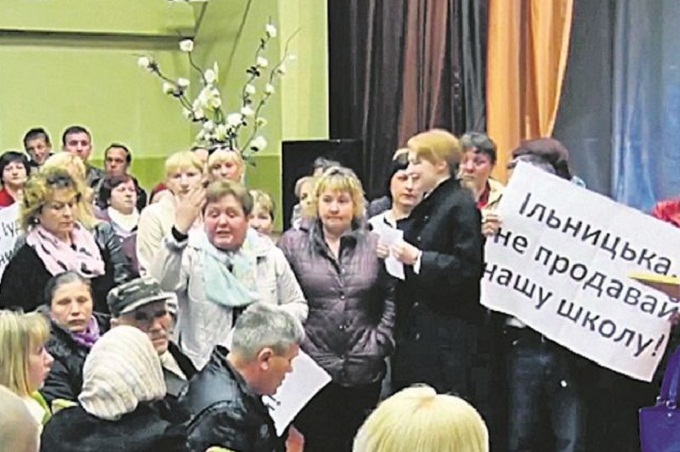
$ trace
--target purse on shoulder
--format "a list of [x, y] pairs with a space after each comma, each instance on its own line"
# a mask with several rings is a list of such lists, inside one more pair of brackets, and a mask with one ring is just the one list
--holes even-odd
[[664, 375], [661, 391], [654, 406], [639, 409], [640, 437], [642, 452], [680, 452], [680, 409], [678, 409], [678, 396], [680, 385], [680, 347], [678, 347], [669, 360]]

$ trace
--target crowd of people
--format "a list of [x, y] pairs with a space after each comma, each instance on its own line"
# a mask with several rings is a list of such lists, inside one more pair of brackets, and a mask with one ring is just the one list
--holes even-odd
[[[496, 211], [504, 186], [490, 177], [497, 160], [495, 143], [483, 133], [468, 133], [459, 138], [440, 128], [420, 133], [395, 152], [385, 179], [385, 197], [367, 200], [360, 180], [352, 170], [322, 157], [295, 186], [298, 203], [281, 236], [274, 234], [274, 202], [267, 193], [244, 186], [245, 162], [236, 150], [200, 147], [170, 155], [165, 162], [165, 178], [147, 192], [129, 172], [133, 154], [127, 146], [115, 142], [104, 150], [104, 170], [91, 165], [92, 135], [84, 126], [71, 126], [62, 133], [62, 151], [54, 151], [47, 131], [33, 128], [24, 137], [25, 152], [11, 151], [0, 156], [0, 208], [17, 204], [22, 232], [0, 281], [0, 387], [0, 442], [17, 451], [283, 451], [289, 434], [303, 437], [305, 452], [534, 451], [637, 450], [636, 401], [620, 404], [621, 412], [602, 417], [589, 396], [602, 381], [611, 394], [628, 384], [526, 326], [521, 320], [485, 310], [479, 300], [486, 238], [496, 234], [503, 223]], [[312, 397], [280, 437], [263, 398], [274, 395], [302, 351], [330, 376], [330, 382]], [[545, 138], [527, 141], [513, 152], [509, 171], [521, 160], [577, 184], [569, 168], [568, 151], [557, 140]], [[403, 265], [403, 280], [388, 274], [384, 260], [389, 256]], [[385, 241], [394, 228], [403, 231], [403, 240]]]

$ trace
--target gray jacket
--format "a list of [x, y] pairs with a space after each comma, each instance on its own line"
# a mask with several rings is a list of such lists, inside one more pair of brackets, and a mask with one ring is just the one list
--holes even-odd
[[[190, 238], [179, 243], [170, 232], [164, 239], [151, 265], [151, 275], [158, 280], [164, 290], [176, 292], [178, 297], [178, 321], [175, 334], [177, 343], [199, 370], [208, 362], [215, 345], [226, 345], [233, 320], [233, 309], [208, 300], [204, 291], [203, 268], [200, 250], [190, 234]], [[253, 230], [249, 230], [246, 239], [251, 241], [251, 247], [257, 255], [257, 272], [258, 290], [261, 302], [281, 305], [303, 323], [307, 315], [307, 304], [302, 291], [290, 267], [283, 254], [268, 237], [260, 235]]]
[[338, 259], [334, 258], [324, 240], [318, 222], [303, 222], [299, 230], [288, 230], [280, 239], [279, 244], [295, 273], [309, 304], [309, 313], [305, 327], [306, 336], [302, 345], [303, 350], [331, 375], [334, 382], [344, 386], [352, 386], [372, 383], [383, 377], [384, 358], [392, 352], [394, 344], [392, 331], [395, 319], [395, 309], [393, 301], [394, 281], [385, 273], [383, 261], [377, 257], [378, 236], [360, 227], [342, 237]]

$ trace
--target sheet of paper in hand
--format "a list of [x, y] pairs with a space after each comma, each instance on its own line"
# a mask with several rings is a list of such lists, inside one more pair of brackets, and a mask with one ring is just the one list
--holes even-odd
[[641, 380], [650, 381], [666, 347], [670, 325], [669, 319], [678, 309], [680, 301], [628, 277], [634, 271], [670, 275], [680, 273], [680, 230], [649, 216], [524, 163], [516, 167], [498, 209], [504, 226], [496, 236], [487, 240], [485, 251], [485, 271], [482, 282], [482, 304], [490, 308], [516, 317], [533, 329], [574, 352], [613, 370]]

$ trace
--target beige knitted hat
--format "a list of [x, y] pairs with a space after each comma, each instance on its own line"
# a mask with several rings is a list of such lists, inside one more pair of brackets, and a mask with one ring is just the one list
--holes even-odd
[[159, 357], [147, 335], [137, 328], [122, 325], [113, 328], [96, 342], [86, 359], [83, 370], [83, 387], [78, 399], [85, 411], [101, 419], [114, 420], [125, 414], [132, 412], [140, 402], [162, 399], [167, 393]]

